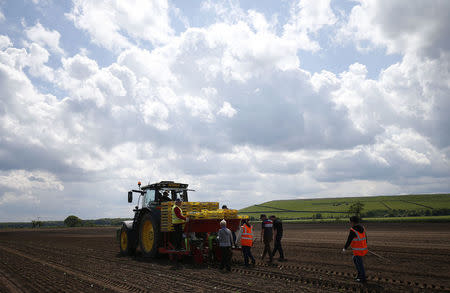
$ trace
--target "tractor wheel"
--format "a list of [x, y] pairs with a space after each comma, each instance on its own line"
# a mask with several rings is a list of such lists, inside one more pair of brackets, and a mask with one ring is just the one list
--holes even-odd
[[140, 248], [143, 256], [148, 257], [156, 257], [158, 252], [159, 236], [159, 226], [155, 220], [150, 213], [146, 213], [141, 219], [139, 230], [139, 236]]
[[120, 231], [120, 253], [123, 255], [131, 255], [135, 253], [135, 244], [132, 237], [131, 232], [125, 225], [123, 225]]

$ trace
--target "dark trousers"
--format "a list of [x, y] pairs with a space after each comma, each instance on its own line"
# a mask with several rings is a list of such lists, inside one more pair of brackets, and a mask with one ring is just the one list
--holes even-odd
[[255, 259], [252, 254], [251, 251], [251, 247], [249, 246], [242, 246], [242, 251], [243, 253], [245, 266], [248, 266], [249, 264], [249, 259], [251, 259], [253, 265], [254, 263], [255, 265]]
[[271, 242], [271, 239], [264, 239], [264, 249], [262, 257], [262, 259], [264, 259], [266, 255], [266, 252], [269, 256], [271, 262], [273, 260], [272, 251], [270, 246]]
[[173, 227], [174, 225], [175, 234], [174, 241], [175, 249], [181, 249], [182, 247], [182, 232], [183, 234], [182, 228], [182, 224], [174, 224]]
[[353, 256], [352, 258], [355, 265], [356, 269], [358, 273], [357, 279], [358, 278], [364, 280], [366, 279], [365, 270], [364, 268], [362, 256], [358, 256], [354, 255]]
[[275, 242], [274, 245], [274, 249], [272, 255], [275, 256], [275, 253], [278, 251], [280, 255], [280, 259], [284, 259], [284, 255], [283, 250], [281, 244], [281, 240], [282, 236], [276, 236]]
[[229, 271], [231, 271], [231, 264], [232, 254], [231, 247], [227, 246], [228, 247], [220, 247], [222, 253], [222, 257], [220, 267], [220, 269], [223, 269], [224, 267]]

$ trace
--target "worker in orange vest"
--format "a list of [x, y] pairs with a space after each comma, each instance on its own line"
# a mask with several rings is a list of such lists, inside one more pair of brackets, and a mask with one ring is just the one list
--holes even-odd
[[353, 261], [357, 270], [358, 274], [356, 280], [354, 281], [359, 282], [363, 283], [366, 282], [366, 278], [364, 266], [362, 257], [368, 253], [366, 232], [363, 226], [359, 224], [361, 220], [356, 216], [351, 216], [350, 219], [350, 224], [351, 226], [347, 241], [343, 249], [343, 253], [345, 253], [348, 247], [351, 246], [353, 253]]
[[239, 235], [243, 254], [244, 258], [244, 263], [246, 267], [249, 267], [249, 260], [250, 258], [252, 262], [252, 266], [255, 266], [255, 259], [252, 254], [251, 252], [251, 248], [253, 244], [253, 228], [254, 227], [249, 224], [248, 219], [244, 219], [243, 221], [242, 219], [243, 224], [240, 229], [240, 231]]

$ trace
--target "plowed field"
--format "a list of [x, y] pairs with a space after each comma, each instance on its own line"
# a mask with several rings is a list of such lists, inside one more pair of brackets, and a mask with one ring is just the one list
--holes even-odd
[[[231, 273], [221, 273], [216, 265], [195, 265], [187, 259], [181, 263], [173, 262], [164, 257], [155, 260], [142, 258], [139, 253], [134, 257], [121, 257], [115, 238], [115, 228], [85, 228], [0, 231], [0, 292], [201, 292], [408, 292], [450, 292], [450, 224], [367, 224], [369, 248], [383, 258], [371, 254], [364, 258], [369, 283], [363, 285], [353, 282], [355, 271], [350, 254], [343, 255], [341, 251], [347, 236], [347, 227], [343, 225], [325, 224], [285, 224], [285, 236], [283, 240], [287, 262], [268, 264], [259, 260], [254, 268], [243, 268], [241, 254], [235, 250], [233, 257], [233, 268]], [[262, 245], [257, 241], [252, 253], [260, 257]]]

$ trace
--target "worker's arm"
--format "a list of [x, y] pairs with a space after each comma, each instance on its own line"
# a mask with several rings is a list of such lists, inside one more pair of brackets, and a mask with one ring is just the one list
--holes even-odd
[[176, 207], [174, 211], [176, 216], [177, 216], [177, 218], [184, 220], [186, 220], [186, 217], [183, 216], [181, 212], [181, 209], [178, 207]]
[[261, 242], [263, 242], [264, 228], [264, 222], [262, 222], [261, 235]]
[[352, 231], [350, 230], [347, 240], [346, 245], [345, 243], [344, 249], [347, 249], [350, 245], [352, 241], [356, 236], [356, 234]]
[[229, 240], [232, 248], [233, 247], [235, 246], [233, 239], [232, 231], [231, 230], [227, 230], [229, 231], [228, 235], [229, 233]]
[[243, 233], [243, 229], [244, 228], [240, 227], [239, 231], [236, 236], [236, 244], [237, 246], [240, 242], [241, 237]]

